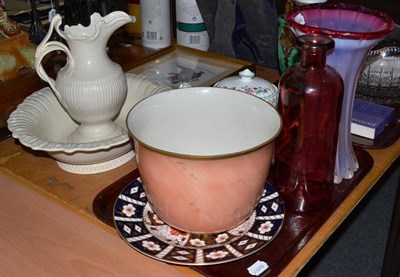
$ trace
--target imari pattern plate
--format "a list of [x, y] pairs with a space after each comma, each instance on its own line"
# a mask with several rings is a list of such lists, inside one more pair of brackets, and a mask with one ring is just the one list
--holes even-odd
[[183, 265], [208, 265], [224, 263], [243, 258], [256, 252], [266, 246], [280, 231], [284, 218], [284, 204], [279, 195], [271, 184], [266, 183], [262, 196], [253, 214], [242, 224], [225, 232], [208, 234], [187, 233], [176, 229], [163, 222], [154, 212], [148, 202], [140, 177], [128, 184], [118, 197], [114, 207], [114, 224], [121, 238], [132, 247], [143, 254], [155, 259], [169, 263]]

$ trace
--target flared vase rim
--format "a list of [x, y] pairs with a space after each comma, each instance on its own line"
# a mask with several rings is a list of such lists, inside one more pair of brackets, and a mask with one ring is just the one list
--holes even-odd
[[[368, 40], [379, 39], [385, 36], [393, 30], [395, 25], [393, 20], [390, 16], [385, 13], [381, 11], [365, 7], [366, 6], [352, 4], [342, 3], [320, 3], [318, 4], [312, 4], [304, 6], [297, 7], [292, 11], [285, 14], [285, 18], [289, 26], [302, 32], [306, 34], [310, 34], [312, 33], [321, 35], [325, 35], [333, 38], [363, 40]], [[320, 9], [333, 10], [331, 9], [353, 11], [367, 14], [381, 18], [385, 23], [386, 25], [384, 29], [379, 29], [378, 31], [370, 32], [354, 32], [347, 30], [338, 30], [302, 24], [295, 21], [296, 16], [304, 10]]]

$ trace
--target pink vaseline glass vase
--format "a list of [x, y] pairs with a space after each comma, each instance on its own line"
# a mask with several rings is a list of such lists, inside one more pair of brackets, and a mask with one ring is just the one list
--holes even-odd
[[327, 57], [327, 63], [338, 71], [344, 82], [344, 95], [340, 120], [338, 144], [336, 158], [334, 182], [339, 183], [344, 179], [351, 179], [359, 167], [359, 165], [353, 150], [351, 138], [351, 124], [352, 110], [357, 82], [363, 62], [371, 48], [385, 37], [394, 27], [394, 22], [389, 16], [379, 11], [369, 9], [362, 6], [339, 3], [326, 3], [299, 7], [295, 10], [286, 14], [285, 19], [297, 36], [313, 33], [330, 37], [335, 40], [335, 49]]

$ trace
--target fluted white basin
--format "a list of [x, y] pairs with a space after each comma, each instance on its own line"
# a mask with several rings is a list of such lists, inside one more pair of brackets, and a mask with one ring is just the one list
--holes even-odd
[[149, 79], [132, 74], [127, 74], [128, 91], [126, 99], [120, 112], [114, 120], [125, 132], [117, 136], [102, 140], [83, 143], [71, 143], [67, 142], [67, 137], [78, 127], [78, 123], [73, 120], [63, 108], [49, 87], [47, 87], [35, 92], [26, 98], [11, 114], [8, 120], [8, 128], [12, 132], [12, 136], [20, 141], [25, 146], [38, 151], [45, 151], [56, 160], [58, 165], [64, 170], [70, 172], [80, 174], [90, 174], [102, 172], [118, 167], [127, 162], [134, 157], [133, 146], [131, 143], [126, 127], [125, 121], [128, 112], [136, 103], [146, 97], [156, 93], [170, 89], [167, 85], [155, 85]]

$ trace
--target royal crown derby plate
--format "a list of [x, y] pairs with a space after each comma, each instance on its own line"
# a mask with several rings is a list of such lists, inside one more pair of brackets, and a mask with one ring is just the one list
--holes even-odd
[[239, 226], [224, 232], [209, 234], [201, 234], [184, 232], [176, 229], [163, 222], [155, 213], [148, 202], [141, 180], [138, 178], [128, 184], [118, 197], [114, 206], [114, 224], [121, 238], [134, 249], [147, 256], [164, 262], [182, 265], [194, 265], [199, 266], [225, 263], [243, 258], [256, 252], [266, 246], [280, 232], [284, 219], [284, 205], [282, 199], [271, 184], [266, 183], [260, 200], [253, 214]]

